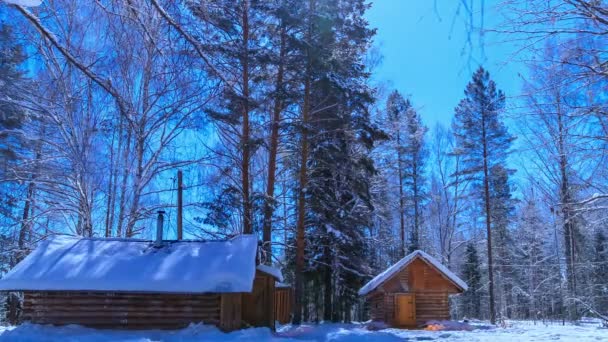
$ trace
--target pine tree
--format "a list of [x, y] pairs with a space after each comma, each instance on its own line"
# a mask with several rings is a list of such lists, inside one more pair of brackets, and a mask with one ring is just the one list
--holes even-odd
[[406, 143], [404, 147], [405, 165], [405, 177], [404, 184], [406, 188], [407, 199], [412, 205], [413, 226], [410, 244], [410, 252], [420, 249], [420, 229], [422, 225], [422, 209], [426, 196], [424, 171], [428, 154], [425, 144], [425, 135], [428, 130], [423, 124], [420, 116], [414, 108], [410, 105], [408, 109], [405, 113], [406, 137]]
[[393, 90], [387, 101], [387, 116], [391, 124], [392, 138], [396, 155], [396, 163], [399, 186], [400, 232], [403, 254], [405, 254], [405, 222], [406, 218], [413, 223], [409, 247], [410, 252], [420, 248], [420, 228], [422, 224], [422, 208], [426, 195], [424, 187], [425, 179], [424, 174], [426, 159], [428, 155], [424, 141], [425, 135], [428, 130], [423, 124], [420, 116], [413, 107], [409, 99], [404, 99], [399, 92]]
[[391, 124], [391, 129], [393, 132], [392, 140], [394, 141], [394, 148], [396, 151], [396, 163], [399, 193], [399, 209], [398, 213], [399, 217], [399, 232], [401, 245], [400, 252], [400, 257], [404, 257], [406, 253], [405, 242], [405, 199], [403, 182], [405, 170], [402, 141], [402, 135], [401, 120], [410, 105], [396, 89], [389, 95], [386, 106], [387, 115], [388, 119]]
[[258, 67], [266, 56], [261, 50], [263, 35], [255, 33], [264, 29], [268, 13], [264, 2], [245, 0], [240, 0], [237, 5], [233, 1], [216, 0], [205, 3], [187, 2], [189, 10], [198, 20], [199, 28], [204, 34], [200, 36], [203, 43], [207, 45], [210, 57], [214, 62], [222, 66], [223, 73], [215, 72], [211, 73], [223, 81], [223, 96], [213, 109], [207, 111], [219, 126], [218, 134], [224, 145], [231, 148], [225, 153], [233, 155], [234, 169], [238, 170], [238, 180], [225, 186], [224, 192], [236, 190], [241, 194], [240, 208], [242, 220], [242, 232], [248, 234], [254, 233], [254, 213], [255, 209], [252, 169], [252, 159], [260, 144], [260, 139], [255, 134], [256, 115], [258, 114], [259, 98], [266, 87], [252, 87], [253, 80], [266, 81], [260, 73], [265, 69]]
[[477, 251], [473, 243], [471, 241], [467, 245], [465, 253], [465, 263], [462, 267], [463, 271], [463, 276], [469, 288], [463, 294], [462, 304], [464, 307], [464, 313], [465, 317], [476, 318], [480, 318], [481, 310], [481, 279], [480, 262]]
[[594, 267], [593, 281], [594, 289], [593, 294], [595, 298], [594, 308], [608, 318], [608, 240], [603, 232], [598, 229], [595, 235], [594, 248], [594, 259], [593, 257]]
[[461, 100], [455, 111], [453, 130], [458, 144], [452, 154], [461, 156], [463, 165], [457, 176], [472, 181], [477, 185], [475, 195], [483, 203], [487, 236], [487, 246], [489, 289], [489, 304], [490, 320], [492, 324], [496, 322], [492, 239], [493, 217], [492, 213], [491, 182], [492, 178], [491, 173], [495, 166], [504, 165], [511, 144], [514, 139], [508, 132], [501, 118], [505, 103], [505, 97], [502, 91], [498, 90], [494, 81], [490, 79], [490, 74], [481, 67], [475, 73], [472, 80], [467, 86], [465, 92], [465, 98]]

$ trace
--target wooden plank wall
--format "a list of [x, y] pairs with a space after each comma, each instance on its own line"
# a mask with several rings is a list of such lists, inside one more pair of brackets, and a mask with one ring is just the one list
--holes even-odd
[[292, 289], [288, 287], [275, 288], [275, 317], [277, 321], [281, 324], [286, 324], [291, 322], [292, 302], [293, 297], [292, 293]]
[[242, 320], [244, 324], [255, 327], [261, 327], [265, 326], [274, 329], [275, 321], [274, 313], [275, 311], [274, 299], [275, 295], [275, 279], [271, 276], [261, 272], [257, 272], [255, 278], [252, 292], [243, 294]]
[[77, 324], [98, 328], [112, 328], [145, 329], [150, 328], [171, 329], [184, 327], [191, 323], [203, 322], [207, 324], [219, 325], [220, 319], [220, 294], [164, 294], [130, 293], [80, 292], [24, 292], [23, 320], [39, 324], [52, 324], [56, 325]]
[[242, 293], [225, 293], [221, 295], [220, 314], [220, 320], [219, 327], [224, 331], [231, 331], [242, 328]]

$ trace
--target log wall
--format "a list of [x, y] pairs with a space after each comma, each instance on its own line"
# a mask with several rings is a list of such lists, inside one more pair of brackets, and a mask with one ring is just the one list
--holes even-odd
[[448, 292], [415, 292], [416, 304], [416, 323], [420, 326], [424, 325], [427, 321], [434, 320], [449, 320], [450, 318], [448, 295]]
[[269, 275], [258, 271], [256, 274], [252, 292], [243, 294], [242, 317], [243, 323], [248, 326], [259, 327], [269, 327], [274, 330], [275, 326], [275, 307], [274, 303], [275, 293], [275, 278]]
[[374, 321], [386, 321], [385, 312], [384, 295], [380, 293], [376, 293], [372, 296], [368, 297], [368, 301], [369, 305], [371, 320]]
[[[203, 323], [216, 325], [220, 324], [221, 302], [221, 294], [165, 294], [131, 293], [81, 292], [24, 292], [23, 320], [38, 324], [51, 324], [56, 325], [77, 324], [97, 328], [148, 329], [173, 329], [185, 327], [191, 323]], [[228, 327], [236, 325], [234, 316], [233, 321]]]
[[275, 319], [281, 324], [286, 324], [291, 322], [291, 318], [292, 304], [293, 297], [291, 288], [287, 287], [277, 287], [275, 290]]

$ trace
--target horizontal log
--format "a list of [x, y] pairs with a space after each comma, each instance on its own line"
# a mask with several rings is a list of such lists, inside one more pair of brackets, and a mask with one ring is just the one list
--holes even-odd
[[159, 306], [215, 306], [219, 305], [220, 300], [191, 300], [185, 299], [175, 300], [153, 299], [143, 299], [139, 300], [111, 298], [102, 299], [86, 298], [73, 298], [69, 299], [63, 298], [47, 298], [33, 299], [34, 298], [24, 300], [24, 306], [31, 305], [117, 305], [150, 306], [156, 305]]
[[152, 317], [178, 317], [176, 316], [185, 317], [212, 317], [219, 316], [220, 312], [219, 308], [214, 310], [181, 311], [136, 311], [132, 310], [128, 311], [114, 310], [85, 311], [71, 310], [68, 309], [64, 310], [40, 310], [34, 311], [24, 310], [23, 314], [32, 317], [42, 317], [46, 316], [61, 317], [83, 317], [106, 316], [129, 317], [149, 316]]
[[189, 314], [173, 313], [169, 314], [163, 313], [142, 313], [132, 312], [128, 313], [116, 312], [85, 312], [35, 312], [24, 314], [24, 316], [33, 319], [41, 318], [44, 319], [55, 319], [64, 318], [73, 320], [77, 320], [84, 318], [123, 319], [159, 319], [193, 321], [191, 320], [219, 319], [219, 313], [201, 314], [197, 315]]
[[439, 304], [435, 303], [431, 304], [424, 304], [416, 303], [416, 307], [418, 308], [425, 309], [448, 309], [449, 307], [449, 305], [445, 304]]
[[209, 294], [198, 294], [186, 293], [182, 294], [170, 293], [147, 293], [125, 292], [92, 292], [70, 291], [49, 291], [45, 292], [43, 291], [29, 292], [25, 291], [23, 295], [34, 297], [49, 297], [53, 296], [70, 297], [76, 297], [80, 296], [89, 297], [122, 297], [126, 298], [139, 297], [166, 297], [168, 298], [177, 297], [181, 298], [186, 297], [195, 297], [199, 298], [204, 297], [212, 298], [214, 297], [218, 298], [222, 295], [217, 293]]
[[192, 323], [202, 323], [215, 325], [219, 324], [219, 319], [194, 320], [186, 319], [151, 319], [147, 318], [143, 319], [139, 318], [127, 319], [93, 318], [82, 318], [78, 319], [45, 317], [46, 318], [38, 318], [30, 320], [32, 323], [41, 324], [63, 325], [74, 324], [85, 325], [85, 326], [105, 328], [126, 328], [141, 329], [145, 328], [156, 329], [164, 327], [185, 327]]
[[38, 293], [29, 293], [24, 296], [26, 298], [37, 298], [35, 299], [44, 298], [95, 298], [104, 299], [108, 298], [137, 299], [148, 299], [161, 298], [169, 300], [176, 299], [205, 300], [216, 300], [220, 299], [221, 295], [176, 295], [154, 294], [141, 295], [123, 294], [116, 294], [110, 293], [106, 294], [98, 293], [87, 294], [77, 293], [50, 293], [46, 294]]
[[221, 310], [219, 306], [208, 307], [198, 306], [183, 306], [179, 307], [171, 306], [132, 306], [124, 305], [114, 306], [110, 305], [106, 306], [92, 305], [88, 306], [70, 305], [37, 305], [33, 306], [24, 306], [22, 311], [26, 312], [30, 311], [34, 312], [39, 311], [49, 312], [56, 311], [93, 312], [117, 312], [121, 311], [128, 312], [162, 312], [166, 313], [177, 312], [186, 313], [209, 312], [213, 312]]
[[86, 302], [109, 303], [118, 302], [141, 303], [157, 302], [162, 303], [182, 302], [191, 303], [216, 303], [220, 301], [220, 297], [207, 298], [203, 297], [196, 298], [184, 297], [167, 298], [165, 297], [112, 297], [113, 296], [105, 297], [99, 297], [73, 296], [69, 297], [57, 296], [49, 296], [45, 297], [25, 297], [23, 302], [40, 303], [45, 301], [54, 302], [65, 302], [69, 303]]

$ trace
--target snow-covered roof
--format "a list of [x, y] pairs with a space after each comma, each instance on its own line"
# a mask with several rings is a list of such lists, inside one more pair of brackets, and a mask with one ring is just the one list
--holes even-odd
[[42, 0], [5, 0], [3, 1], [9, 4], [11, 4], [18, 5], [26, 7], [32, 7], [39, 6], [42, 2]]
[[154, 241], [123, 239], [80, 238], [59, 236], [42, 241], [36, 249], [0, 280], [0, 290], [67, 291], [163, 292], [168, 293], [251, 292], [256, 269], [257, 238], [252, 235], [241, 235], [225, 241], [182, 241], [166, 242], [159, 248], [154, 247]]
[[464, 291], [466, 291], [468, 287], [466, 283], [437, 260], [428, 254], [420, 250], [416, 250], [403, 258], [375, 277], [359, 290], [358, 294], [361, 296], [367, 295], [391, 278], [397, 273], [406, 267], [416, 258], [420, 258], [436, 269], [441, 273], [449, 280]]
[[281, 283], [283, 280], [283, 276], [281, 270], [275, 267], [270, 266], [262, 264], [259, 264], [256, 269], [260, 271], [268, 274], [272, 276]]

